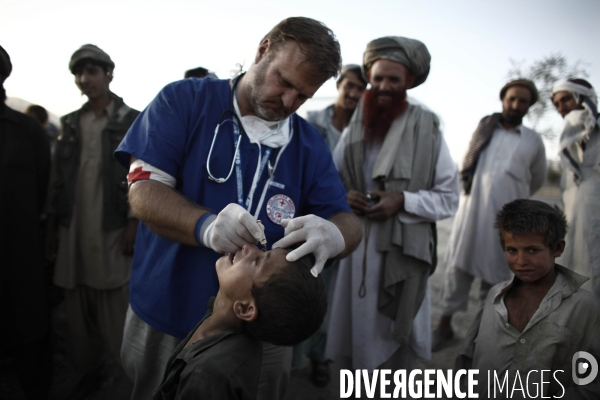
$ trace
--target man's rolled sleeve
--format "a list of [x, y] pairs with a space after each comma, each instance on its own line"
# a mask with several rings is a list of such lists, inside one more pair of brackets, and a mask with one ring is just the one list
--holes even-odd
[[404, 191], [404, 212], [400, 212], [398, 216], [401, 222], [406, 223], [434, 222], [454, 215], [458, 209], [460, 190], [458, 170], [456, 165], [452, 159], [447, 145], [441, 133], [440, 133], [436, 147], [437, 159], [436, 159], [434, 180], [433, 185], [429, 190], [421, 190], [415, 193]]

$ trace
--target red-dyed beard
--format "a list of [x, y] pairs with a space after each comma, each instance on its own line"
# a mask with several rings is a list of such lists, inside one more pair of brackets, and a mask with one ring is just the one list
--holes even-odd
[[406, 99], [407, 95], [405, 89], [399, 92], [383, 92], [392, 96], [392, 102], [385, 104], [380, 104], [377, 97], [382, 93], [376, 87], [365, 91], [364, 97], [363, 114], [364, 138], [366, 143], [379, 143], [383, 141], [394, 120], [404, 112], [408, 105]]

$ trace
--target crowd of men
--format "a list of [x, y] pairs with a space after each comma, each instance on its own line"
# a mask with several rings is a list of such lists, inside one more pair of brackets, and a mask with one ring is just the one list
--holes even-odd
[[[529, 200], [546, 179], [546, 153], [540, 134], [523, 125], [523, 117], [540, 96], [534, 82], [522, 78], [507, 83], [500, 91], [502, 111], [481, 118], [459, 171], [452, 159], [436, 113], [408, 99], [407, 91], [427, 82], [432, 58], [424, 42], [406, 37], [384, 37], [369, 41], [361, 64], [342, 65], [340, 45], [332, 31], [319, 21], [297, 16], [283, 20], [260, 41], [252, 66], [230, 80], [220, 80], [204, 67], [186, 71], [184, 80], [167, 84], [142, 112], [132, 109], [110, 89], [115, 63], [105, 51], [89, 43], [74, 51], [68, 66], [87, 101], [80, 109], [61, 118], [60, 134], [52, 145], [39, 109], [30, 109], [36, 120], [0, 104], [1, 238], [0, 313], [3, 320], [1, 356], [10, 356], [27, 399], [47, 399], [52, 379], [51, 328], [45, 276], [48, 262], [54, 263], [53, 282], [64, 294], [73, 366], [84, 375], [71, 398], [87, 398], [106, 374], [106, 354], [111, 356], [116, 373], [132, 382], [131, 399], [283, 399], [287, 393], [293, 354], [311, 359], [313, 383], [338, 389], [339, 369], [414, 369], [417, 358], [429, 359], [453, 338], [452, 314], [467, 307], [469, 289], [475, 278], [481, 279], [480, 309], [457, 360], [457, 366], [510, 372], [560, 368], [570, 377], [572, 352], [586, 351], [600, 359], [600, 131], [596, 94], [591, 83], [572, 78], [553, 87], [552, 101], [565, 122], [560, 141], [564, 211]], [[334, 104], [303, 119], [295, 113], [328, 79], [337, 77], [338, 96]], [[546, 396], [566, 391], [586, 399], [600, 392], [600, 379], [582, 387], [562, 379], [541, 389]], [[438, 261], [436, 221], [456, 215], [446, 255]], [[446, 268], [442, 293], [432, 293], [428, 280], [438, 265]], [[439, 295], [443, 312], [437, 328], [431, 329], [430, 297]], [[12, 66], [9, 55], [0, 46], [0, 83], [10, 76]]]

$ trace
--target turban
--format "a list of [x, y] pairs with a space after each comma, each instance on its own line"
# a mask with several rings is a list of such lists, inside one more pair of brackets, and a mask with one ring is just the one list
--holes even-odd
[[342, 67], [340, 75], [336, 83], [340, 83], [346, 76], [349, 72], [350, 72], [354, 73], [361, 82], [366, 86], [368, 84], [362, 74], [360, 65], [355, 64], [347, 64]]
[[98, 47], [94, 45], [90, 44], [86, 44], [74, 52], [69, 63], [69, 68], [72, 73], [75, 74], [74, 69], [78, 62], [84, 59], [90, 59], [104, 64], [108, 66], [110, 70], [113, 70], [115, 66], [114, 62], [111, 60], [110, 56]]
[[0, 78], [2, 81], [8, 77], [11, 73], [12, 69], [12, 65], [8, 53], [6, 52], [2, 46], [0, 46], [0, 74], [1, 78]]
[[539, 94], [537, 89], [535, 85], [531, 80], [523, 79], [519, 79], [508, 82], [501, 90], [500, 93], [500, 98], [502, 101], [507, 91], [510, 87], [519, 86], [524, 87], [530, 91], [531, 95], [531, 100], [530, 107], [537, 102], [539, 98]]
[[421, 42], [417, 40], [403, 37], [393, 37], [389, 36], [373, 40], [368, 45], [363, 57], [363, 74], [366, 78], [368, 69], [378, 60], [385, 59], [405, 65], [414, 76], [415, 80], [413, 84], [409, 89], [417, 86], [421, 84], [426, 80], [430, 70], [430, 65], [431, 57], [425, 45]]
[[[564, 126], [560, 137], [559, 146], [559, 153], [564, 165], [572, 171], [574, 175], [575, 182], [579, 185], [582, 178], [582, 174], [580, 166], [582, 144], [587, 143], [592, 133], [598, 124], [597, 96], [595, 91], [589, 82], [579, 79], [570, 79], [556, 84], [552, 89], [552, 97], [559, 92], [568, 92], [572, 94], [575, 100], [582, 108], [571, 110], [564, 118]], [[591, 86], [587, 87], [584, 82]]]
[[569, 92], [576, 95], [581, 95], [586, 97], [591, 100], [593, 104], [597, 106], [597, 96], [595, 91], [593, 87], [589, 88], [583, 85], [572, 80], [566, 80], [555, 85], [552, 89], [552, 97], [557, 93], [563, 91]]

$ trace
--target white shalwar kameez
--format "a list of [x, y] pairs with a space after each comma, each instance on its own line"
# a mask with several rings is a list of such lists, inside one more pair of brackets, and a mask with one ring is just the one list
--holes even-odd
[[545, 149], [540, 135], [534, 131], [521, 125], [515, 129], [508, 131], [499, 124], [495, 131], [489, 144], [481, 153], [476, 168], [470, 195], [461, 195], [459, 208], [455, 218], [444, 261], [447, 268], [457, 268], [492, 285], [510, 279], [511, 275], [494, 225], [496, 216], [504, 204], [520, 198], [528, 198], [540, 188], [545, 180], [546, 168]]
[[[573, 172], [567, 165], [563, 165], [563, 177], [562, 182], [564, 207], [569, 227], [566, 238], [566, 244], [564, 252], [557, 262], [591, 279], [582, 285], [582, 288], [591, 291], [600, 301], [600, 126], [596, 125], [590, 135], [585, 148], [576, 161], [580, 172], [580, 181], [576, 183]], [[577, 113], [572, 111], [565, 119], [575, 119]], [[572, 145], [581, 149], [580, 144], [576, 143]]]

